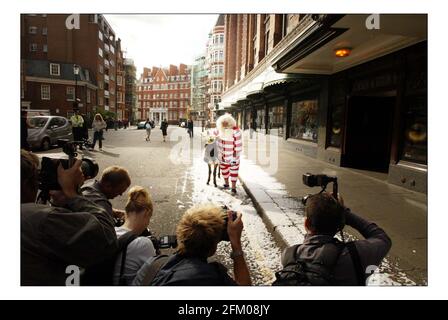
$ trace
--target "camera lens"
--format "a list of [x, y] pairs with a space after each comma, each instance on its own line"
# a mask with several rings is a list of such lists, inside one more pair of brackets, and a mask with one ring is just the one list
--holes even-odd
[[87, 179], [95, 178], [99, 171], [99, 167], [97, 163], [90, 159], [86, 158], [84, 158], [83, 160], [82, 158], [81, 169], [82, 170], [84, 177]]

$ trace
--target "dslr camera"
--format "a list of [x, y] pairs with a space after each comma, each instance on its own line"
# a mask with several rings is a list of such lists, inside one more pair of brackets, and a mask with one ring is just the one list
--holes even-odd
[[[68, 169], [73, 166], [77, 155], [77, 142], [71, 142], [66, 139], [58, 139], [58, 146], [62, 148], [62, 150], [68, 157], [68, 159], [43, 157], [41, 161], [41, 169], [39, 175], [39, 188], [40, 192], [38, 198], [38, 202], [45, 203], [49, 200], [49, 190], [61, 190], [58, 179], [57, 169], [60, 163], [64, 169]], [[85, 179], [93, 179], [98, 173], [99, 169], [98, 165], [94, 160], [87, 158], [82, 158], [81, 169]]]
[[177, 236], [175, 235], [165, 235], [158, 237], [154, 236], [147, 228], [140, 236], [143, 236], [149, 238], [152, 242], [157, 254], [160, 254], [160, 249], [164, 249], [175, 248], [177, 247]]
[[232, 215], [232, 221], [234, 221], [237, 217], [237, 212], [230, 209], [225, 205], [223, 205], [222, 208], [224, 212], [225, 216], [224, 217], [225, 223], [225, 227], [223, 233], [221, 237], [221, 241], [230, 241], [227, 231], [228, 217], [227, 213], [230, 211]]
[[[321, 187], [321, 191], [318, 193], [321, 193], [325, 191], [327, 187], [328, 183], [333, 183], [333, 190], [332, 194], [337, 200], [338, 192], [338, 186], [337, 177], [332, 177], [327, 175], [321, 174], [315, 175], [310, 173], [306, 173], [302, 175], [303, 184], [309, 187]], [[310, 193], [302, 198], [302, 202], [305, 206], [307, 200], [311, 195]]]

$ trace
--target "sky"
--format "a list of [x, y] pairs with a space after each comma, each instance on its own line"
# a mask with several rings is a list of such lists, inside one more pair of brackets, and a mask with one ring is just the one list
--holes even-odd
[[121, 39], [122, 49], [125, 53], [125, 57], [133, 59], [137, 69], [138, 78], [142, 72], [144, 67], [158, 66], [167, 67], [171, 64], [178, 65], [182, 63], [191, 65], [195, 57], [205, 51], [208, 35], [214, 26], [218, 18], [218, 14], [161, 14], [143, 15], [136, 14], [132, 15], [106, 14], [105, 17], [115, 32], [116, 36]]

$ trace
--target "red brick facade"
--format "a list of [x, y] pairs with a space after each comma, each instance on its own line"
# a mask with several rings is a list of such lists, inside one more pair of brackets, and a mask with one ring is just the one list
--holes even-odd
[[138, 87], [138, 109], [141, 120], [149, 118], [159, 123], [162, 119], [166, 119], [171, 124], [178, 124], [180, 118], [188, 118], [190, 104], [191, 90], [190, 67], [184, 64], [180, 64], [179, 67], [172, 65], [167, 68], [160, 68], [156, 67], [150, 68], [144, 68]]

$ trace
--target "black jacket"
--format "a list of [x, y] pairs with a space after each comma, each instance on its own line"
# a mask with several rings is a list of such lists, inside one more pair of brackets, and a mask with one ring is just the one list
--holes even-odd
[[[172, 255], [157, 274], [150, 285], [153, 286], [230, 286], [237, 285], [235, 281], [228, 275], [225, 267], [217, 262], [208, 263], [206, 259], [187, 257], [177, 254]], [[149, 271], [151, 264], [155, 257], [152, 257], [142, 266], [134, 280], [134, 285], [142, 285], [142, 279], [144, 279], [147, 272]]]
[[[355, 241], [355, 245], [359, 255], [362, 270], [367, 278], [370, 274], [365, 273], [368, 266], [379, 266], [384, 258], [390, 250], [392, 243], [386, 232], [375, 224], [364, 219], [347, 210], [346, 215], [346, 224], [357, 230], [365, 239]], [[327, 246], [333, 246], [333, 237], [326, 235], [306, 235], [303, 244], [297, 248], [296, 258], [309, 262], [314, 262], [318, 261], [325, 265], [327, 260], [331, 260], [327, 255], [333, 255]], [[343, 285], [347, 286], [354, 285], [358, 285], [355, 268], [347, 247], [345, 247], [342, 251], [333, 270], [334, 282], [335, 285]], [[282, 256], [282, 265], [286, 264], [284, 253]], [[337, 250], [335, 245], [333, 250]]]
[[53, 207], [31, 203], [21, 204], [21, 285], [64, 285], [67, 277], [66, 268], [70, 265], [75, 265], [81, 268], [86, 268], [106, 258], [117, 250], [117, 239], [112, 219], [106, 211], [83, 197], [77, 197], [70, 200], [65, 208]]

